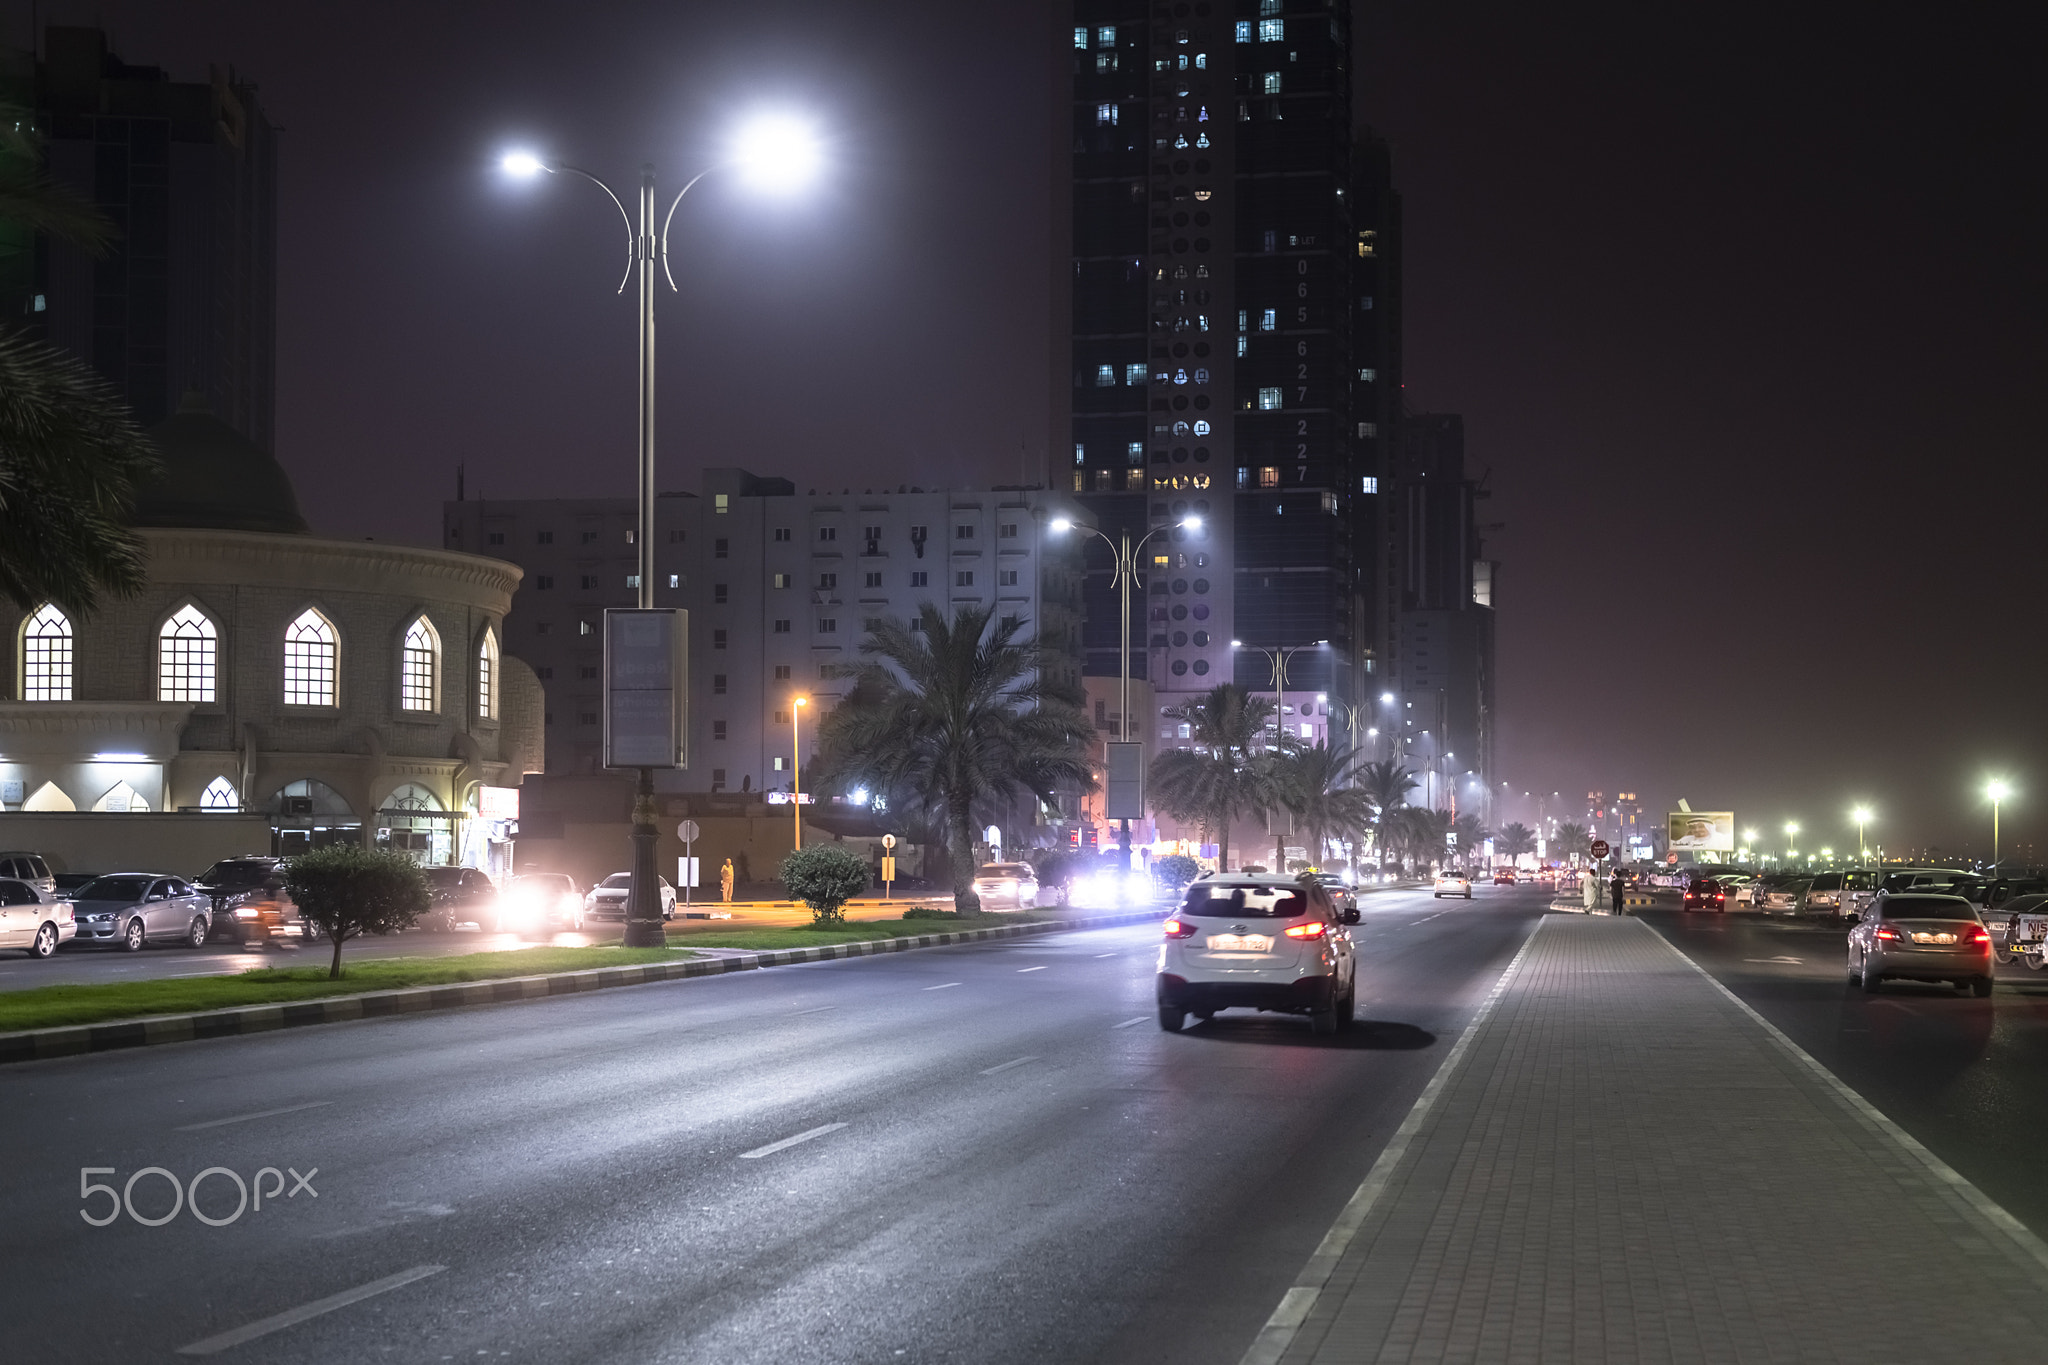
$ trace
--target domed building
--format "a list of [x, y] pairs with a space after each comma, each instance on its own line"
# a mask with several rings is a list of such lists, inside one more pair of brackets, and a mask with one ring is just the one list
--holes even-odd
[[0, 849], [41, 851], [72, 871], [140, 867], [195, 874], [216, 857], [356, 840], [412, 850], [423, 862], [509, 869], [516, 789], [525, 773], [542, 769], [542, 688], [530, 667], [501, 653], [502, 627], [522, 570], [486, 556], [311, 536], [287, 474], [267, 453], [191, 401], [150, 433], [164, 453], [161, 477], [139, 494], [134, 519], [149, 553], [149, 585], [133, 599], [107, 601], [90, 620], [78, 620], [60, 601], [31, 605], [0, 638]]

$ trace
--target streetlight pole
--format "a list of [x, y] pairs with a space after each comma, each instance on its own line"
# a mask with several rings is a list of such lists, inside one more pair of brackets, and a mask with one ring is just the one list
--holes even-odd
[[[696, 174], [675, 196], [656, 234], [656, 184], [654, 166], [643, 163], [637, 200], [637, 224], [617, 192], [597, 175], [566, 163], [544, 160], [528, 152], [512, 152], [500, 160], [504, 172], [525, 180], [544, 172], [572, 174], [597, 186], [619, 210], [629, 235], [628, 266], [617, 293], [637, 276], [638, 369], [637, 424], [636, 607], [642, 611], [654, 608], [655, 410], [655, 272], [657, 261], [675, 291], [668, 269], [667, 232], [684, 195], [714, 169], [739, 164], [786, 177], [807, 173], [815, 155], [807, 133], [786, 124], [758, 126], [747, 135], [735, 155]], [[654, 863], [657, 838], [652, 766], [638, 767], [631, 836], [633, 850], [623, 941], [628, 947], [659, 947], [665, 945], [659, 877]], [[608, 685], [605, 705], [609, 714], [612, 696]]]
[[801, 851], [800, 724], [801, 709], [809, 702], [807, 697], [799, 696], [794, 699], [791, 712], [793, 736], [792, 759], [792, 804], [794, 817], [793, 851]]
[[[1179, 522], [1152, 528], [1133, 546], [1128, 529], [1122, 530], [1118, 541], [1113, 541], [1098, 528], [1077, 523], [1066, 517], [1055, 519], [1048, 528], [1057, 534], [1076, 528], [1100, 539], [1111, 549], [1114, 558], [1114, 579], [1120, 589], [1120, 675], [1118, 741], [1125, 744], [1130, 741], [1131, 627], [1131, 592], [1138, 557], [1147, 541], [1162, 531], [1174, 528], [1199, 529], [1202, 523], [1200, 516], [1191, 516]], [[1120, 818], [1120, 844], [1126, 872], [1130, 867], [1130, 821], [1128, 816]]]
[[2000, 862], [2000, 812], [2002, 801], [2011, 794], [2011, 787], [2004, 780], [1994, 779], [1987, 784], [1986, 793], [1993, 805], [1993, 828], [1994, 844], [1992, 870], [1996, 871]]
[[1851, 812], [1857, 826], [1859, 846], [1859, 866], [1867, 867], [1869, 851], [1865, 837], [1865, 828], [1872, 818], [1872, 812], [1868, 807], [1858, 806]]

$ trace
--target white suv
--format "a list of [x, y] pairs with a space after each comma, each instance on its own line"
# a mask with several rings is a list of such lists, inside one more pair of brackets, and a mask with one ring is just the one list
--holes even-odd
[[1179, 1032], [1189, 1012], [1204, 1022], [1220, 1009], [1235, 1007], [1308, 1014], [1316, 1034], [1332, 1034], [1351, 1024], [1355, 997], [1355, 968], [1352, 943], [1344, 925], [1359, 922], [1357, 910], [1339, 912], [1322, 886], [1272, 874], [1211, 874], [1190, 885], [1176, 914], [1165, 922], [1158, 966], [1157, 993], [1160, 1028]]

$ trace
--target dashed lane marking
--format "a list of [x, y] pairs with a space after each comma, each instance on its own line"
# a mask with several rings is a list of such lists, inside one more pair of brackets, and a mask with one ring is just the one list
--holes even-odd
[[430, 1264], [417, 1266], [407, 1270], [248, 1324], [242, 1327], [177, 1348], [176, 1354], [188, 1356], [211, 1355], [374, 1296], [443, 1272], [446, 1266]]
[[776, 1142], [740, 1154], [740, 1159], [760, 1159], [797, 1145], [837, 1131], [848, 1126], [845, 1122], [836, 1122], [817, 1127]]
[[958, 982], [950, 982], [923, 988], [925, 991], [933, 991], [957, 987], [963, 983]]
[[1046, 966], [1037, 966], [1018, 969], [1019, 974], [1047, 970]]
[[979, 1073], [984, 1076], [994, 1075], [1040, 1059], [1035, 1055], [1018, 1058], [983, 1070]]
[[180, 1126], [172, 1130], [181, 1132], [205, 1130], [263, 1118], [288, 1114], [330, 1105], [332, 1101], [314, 1101], [300, 1104]]
[[1112, 1028], [1117, 1030], [1129, 1028], [1146, 1022], [1149, 1016], [1137, 1016], [1114, 1025]]

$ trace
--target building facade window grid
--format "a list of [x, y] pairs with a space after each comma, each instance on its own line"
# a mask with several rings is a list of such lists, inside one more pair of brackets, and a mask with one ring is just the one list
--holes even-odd
[[216, 698], [218, 636], [214, 623], [204, 612], [188, 604], [170, 617], [160, 630], [158, 669], [158, 701], [212, 703]]
[[73, 688], [73, 629], [68, 617], [52, 604], [46, 603], [31, 615], [24, 627], [22, 639], [22, 699], [26, 701], [71, 701]]
[[495, 694], [497, 647], [494, 633], [486, 629], [478, 654], [477, 712], [478, 719], [493, 719], [495, 710]]
[[435, 649], [433, 635], [425, 620], [421, 618], [414, 621], [408, 629], [403, 643], [401, 681], [401, 709], [416, 712], [428, 712], [435, 709]]
[[292, 622], [286, 633], [284, 668], [284, 701], [286, 705], [331, 706], [336, 704], [337, 641], [332, 624], [316, 610], [308, 609]]

